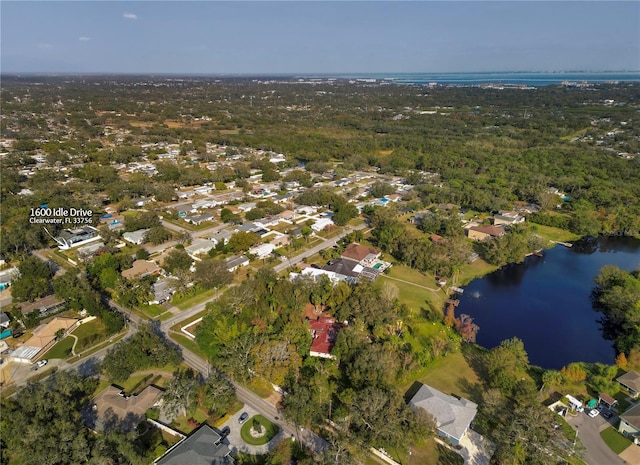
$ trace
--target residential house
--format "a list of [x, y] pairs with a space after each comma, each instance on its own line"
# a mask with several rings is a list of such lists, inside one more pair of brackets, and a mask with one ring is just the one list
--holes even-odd
[[467, 236], [471, 239], [478, 241], [484, 241], [489, 239], [503, 236], [505, 233], [505, 229], [499, 226], [480, 225], [478, 226], [473, 226], [466, 229], [467, 233]]
[[494, 226], [509, 226], [525, 222], [525, 217], [520, 215], [515, 211], [500, 211], [499, 214], [494, 215], [493, 220]]
[[58, 236], [53, 239], [57, 242], [60, 250], [66, 250], [84, 245], [96, 240], [100, 240], [101, 238], [97, 229], [91, 226], [85, 226], [75, 229], [65, 229], [60, 232]]
[[640, 394], [640, 374], [635, 371], [630, 371], [615, 379], [624, 389], [628, 391], [632, 398], [637, 398]]
[[225, 259], [225, 262], [227, 266], [227, 271], [232, 272], [240, 267], [247, 266], [250, 261], [244, 254], [240, 256], [232, 256]]
[[356, 261], [364, 266], [367, 266], [371, 264], [376, 260], [380, 258], [381, 250], [371, 247], [364, 246], [356, 243], [352, 243], [347, 246], [342, 254], [342, 257], [345, 258]]
[[212, 221], [214, 218], [214, 214], [210, 214], [206, 213], [208, 214], [197, 215], [185, 216], [184, 219], [185, 221], [197, 226], [203, 223], [208, 221]]
[[15, 361], [23, 363], [30, 363], [36, 360], [41, 356], [55, 344], [57, 340], [56, 333], [61, 330], [66, 334], [76, 328], [80, 320], [73, 318], [66, 318], [56, 317], [43, 326], [37, 328], [29, 339], [21, 346], [9, 355]]
[[205, 254], [215, 247], [216, 243], [210, 240], [201, 238], [197, 238], [192, 241], [191, 245], [185, 247], [185, 251], [192, 257], [199, 260], [198, 255]]
[[155, 282], [152, 286], [153, 300], [149, 301], [149, 304], [160, 304], [165, 302], [169, 300], [175, 291], [174, 286], [176, 279], [174, 278], [162, 278]]
[[233, 465], [234, 461], [230, 455], [231, 451], [228, 447], [222, 440], [222, 436], [215, 430], [205, 423], [193, 432], [187, 437], [173, 446], [162, 456], [154, 461], [154, 465]]
[[238, 211], [241, 212], [245, 213], [255, 208], [256, 208], [257, 204], [256, 202], [251, 202], [247, 203], [244, 203], [237, 206]]
[[218, 231], [212, 235], [207, 238], [216, 244], [216, 245], [221, 242], [224, 244], [228, 243], [233, 234], [233, 232], [229, 230], [224, 229]]
[[104, 248], [105, 244], [103, 242], [99, 242], [91, 244], [78, 248], [77, 253], [78, 253], [78, 257], [82, 262], [98, 254], [98, 252]]
[[321, 269], [328, 271], [344, 276], [344, 281], [355, 282], [361, 277], [374, 281], [379, 275], [379, 271], [373, 268], [364, 266], [359, 262], [346, 258], [342, 258], [333, 260]]
[[310, 349], [310, 356], [317, 357], [334, 359], [335, 357], [331, 353], [336, 341], [339, 329], [342, 328], [342, 324], [336, 322], [333, 318], [323, 316], [319, 316], [314, 320], [310, 320], [310, 331], [312, 335], [312, 341]]
[[398, 202], [402, 199], [402, 195], [397, 193], [392, 193], [394, 194], [389, 194], [385, 196], [386, 199], [391, 202]]
[[433, 415], [436, 421], [437, 430], [439, 435], [446, 438], [455, 445], [459, 445], [466, 433], [477, 412], [477, 404], [464, 398], [448, 395], [428, 385], [419, 383], [415, 383], [410, 392], [415, 391], [408, 403], [415, 408], [421, 408]]
[[637, 442], [640, 437], [640, 404], [636, 403], [635, 405], [630, 408], [620, 416], [620, 423], [618, 427], [618, 431], [625, 436], [633, 438], [634, 442], [638, 443]]
[[122, 271], [121, 274], [124, 278], [130, 280], [137, 279], [141, 279], [148, 276], [152, 275], [156, 275], [160, 273], [161, 269], [155, 262], [146, 260], [137, 260], [132, 263], [132, 268]]
[[9, 327], [10, 323], [10, 319], [8, 315], [4, 312], [0, 312], [0, 328], [5, 329], [6, 329]]
[[323, 217], [316, 220], [311, 226], [312, 230], [313, 230], [317, 232], [321, 231], [328, 227], [333, 226], [334, 224], [331, 218], [327, 217]]
[[612, 397], [605, 393], [600, 393], [599, 396], [599, 404], [604, 406], [605, 407], [610, 409], [613, 408], [618, 405], [618, 401]]
[[148, 229], [141, 229], [131, 232], [125, 232], [123, 235], [123, 239], [133, 244], [140, 245], [145, 242], [146, 233], [150, 230]]
[[34, 311], [37, 310], [41, 316], [55, 312], [62, 309], [65, 305], [65, 300], [57, 298], [54, 294], [50, 294], [33, 302], [24, 302], [19, 305], [21, 313], [25, 316]]
[[83, 417], [88, 427], [94, 431], [100, 432], [115, 426], [126, 432], [133, 431], [139, 423], [145, 421], [145, 412], [158, 404], [164, 392], [153, 385], [149, 385], [136, 395], [127, 395], [118, 387], [111, 385], [93, 399], [90, 410], [83, 411]]
[[18, 278], [20, 274], [17, 267], [13, 267], [5, 270], [0, 271], [0, 290], [4, 289], [10, 286], [12, 281]]
[[268, 243], [264, 244], [261, 244], [257, 246], [253, 247], [249, 249], [248, 253], [255, 256], [260, 259], [265, 258], [271, 254], [275, 249], [275, 245]]

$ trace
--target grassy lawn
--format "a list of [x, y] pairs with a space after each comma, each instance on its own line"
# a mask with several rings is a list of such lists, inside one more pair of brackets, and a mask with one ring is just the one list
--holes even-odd
[[614, 453], [619, 454], [632, 444], [632, 442], [610, 426], [601, 432], [600, 434], [603, 440], [607, 445]]
[[399, 292], [398, 296], [400, 303], [406, 304], [414, 312], [419, 313], [420, 309], [427, 307], [427, 300], [435, 309], [440, 309], [443, 305], [445, 296], [443, 291], [434, 292], [429, 289], [439, 289], [433, 277], [425, 275], [416, 270], [413, 270], [405, 266], [396, 264], [387, 271], [381, 275], [382, 282], [388, 282], [398, 288]]
[[401, 386], [404, 391], [408, 390], [415, 380], [429, 385], [447, 394], [455, 394], [473, 400], [477, 398], [477, 392], [476, 387], [479, 379], [477, 374], [469, 364], [462, 353], [458, 352], [440, 358], [428, 367], [412, 374], [413, 376], [409, 379]]
[[623, 391], [620, 391], [613, 396], [617, 401], [618, 399], [618, 406], [617, 410], [622, 413], [623, 412], [627, 410], [631, 405], [631, 404], [627, 399], [627, 393]]
[[172, 304], [179, 308], [179, 309], [184, 310], [208, 300], [214, 296], [218, 290], [214, 289], [198, 289], [195, 295], [191, 296], [181, 297], [174, 297], [172, 300]]
[[105, 327], [101, 319], [96, 319], [87, 323], [82, 324], [72, 332], [78, 338], [78, 342], [76, 346], [76, 353], [77, 353], [90, 346], [105, 339], [108, 335]]
[[245, 387], [247, 387], [256, 394], [263, 398], [268, 398], [274, 392], [272, 386], [269, 382], [264, 379], [259, 377], [254, 377], [250, 384]]
[[497, 267], [489, 264], [480, 258], [479, 258], [470, 264], [464, 265], [461, 269], [457, 279], [458, 285], [463, 286], [469, 283], [474, 279], [478, 278], [497, 270]]
[[385, 447], [385, 450], [398, 462], [402, 465], [463, 465], [464, 461], [461, 456], [436, 442], [434, 439], [430, 438], [421, 444], [412, 444], [410, 447], [411, 455], [409, 455], [409, 449], [404, 449], [392, 447]]
[[[531, 222], [531, 226], [534, 231], [545, 239], [549, 241], [557, 241], [564, 242], [578, 240], [580, 236], [563, 229], [532, 223]], [[550, 244], [551, 246], [555, 244]]]
[[[277, 435], [279, 431], [279, 427], [271, 422], [261, 415], [257, 415], [248, 419], [241, 427], [241, 437], [247, 444], [254, 445], [262, 445], [267, 443]], [[259, 437], [255, 437], [250, 434], [253, 427], [255, 421], [264, 428], [264, 433]]]
[[50, 359], [64, 359], [68, 357], [71, 353], [71, 349], [75, 340], [71, 337], [66, 337], [58, 342], [46, 353], [46, 357]]
[[195, 341], [182, 334], [175, 333], [171, 333], [170, 338], [182, 346], [187, 349], [208, 361], [208, 356], [202, 351]]
[[140, 309], [144, 314], [150, 318], [154, 319], [156, 318], [167, 311], [165, 308], [159, 305], [155, 304], [151, 305], [145, 305], [140, 307]]

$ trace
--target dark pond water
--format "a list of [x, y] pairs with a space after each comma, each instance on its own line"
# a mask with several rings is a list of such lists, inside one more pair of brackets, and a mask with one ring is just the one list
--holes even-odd
[[469, 314], [480, 327], [477, 337], [477, 343], [488, 348], [494, 347], [506, 338], [517, 337], [523, 340], [531, 364], [556, 369], [576, 361], [614, 363], [615, 353], [612, 342], [604, 339], [598, 321], [602, 315], [592, 309], [590, 294], [594, 286], [593, 280], [603, 265], [612, 264], [629, 271], [640, 268], [640, 240], [624, 237], [602, 237], [597, 240], [578, 243], [571, 248], [559, 245], [544, 252], [544, 257], [530, 257], [522, 264], [510, 265], [482, 278], [472, 281], [464, 290], [456, 314]]

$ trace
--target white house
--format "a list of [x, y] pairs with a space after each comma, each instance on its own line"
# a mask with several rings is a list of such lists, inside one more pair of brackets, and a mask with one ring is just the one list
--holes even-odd
[[273, 244], [268, 243], [266, 244], [261, 244], [250, 249], [249, 249], [248, 253], [254, 255], [258, 258], [264, 258], [270, 255], [276, 248]]
[[144, 242], [146, 233], [150, 230], [148, 229], [142, 229], [135, 231], [131, 232], [127, 232], [123, 234], [123, 239], [131, 243], [138, 245], [142, 244]]
[[310, 227], [316, 232], [324, 230], [327, 226], [331, 226], [334, 225], [332, 219], [327, 217], [323, 217], [316, 220], [316, 222]]

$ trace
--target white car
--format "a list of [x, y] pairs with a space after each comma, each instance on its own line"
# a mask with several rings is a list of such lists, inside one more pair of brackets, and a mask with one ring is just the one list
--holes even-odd
[[45, 366], [48, 362], [48, 360], [44, 359], [45, 360], [41, 360], [37, 362], [37, 366], [40, 368]]
[[587, 414], [592, 418], [594, 418], [599, 415], [600, 411], [596, 409], [591, 409], [589, 413]]

